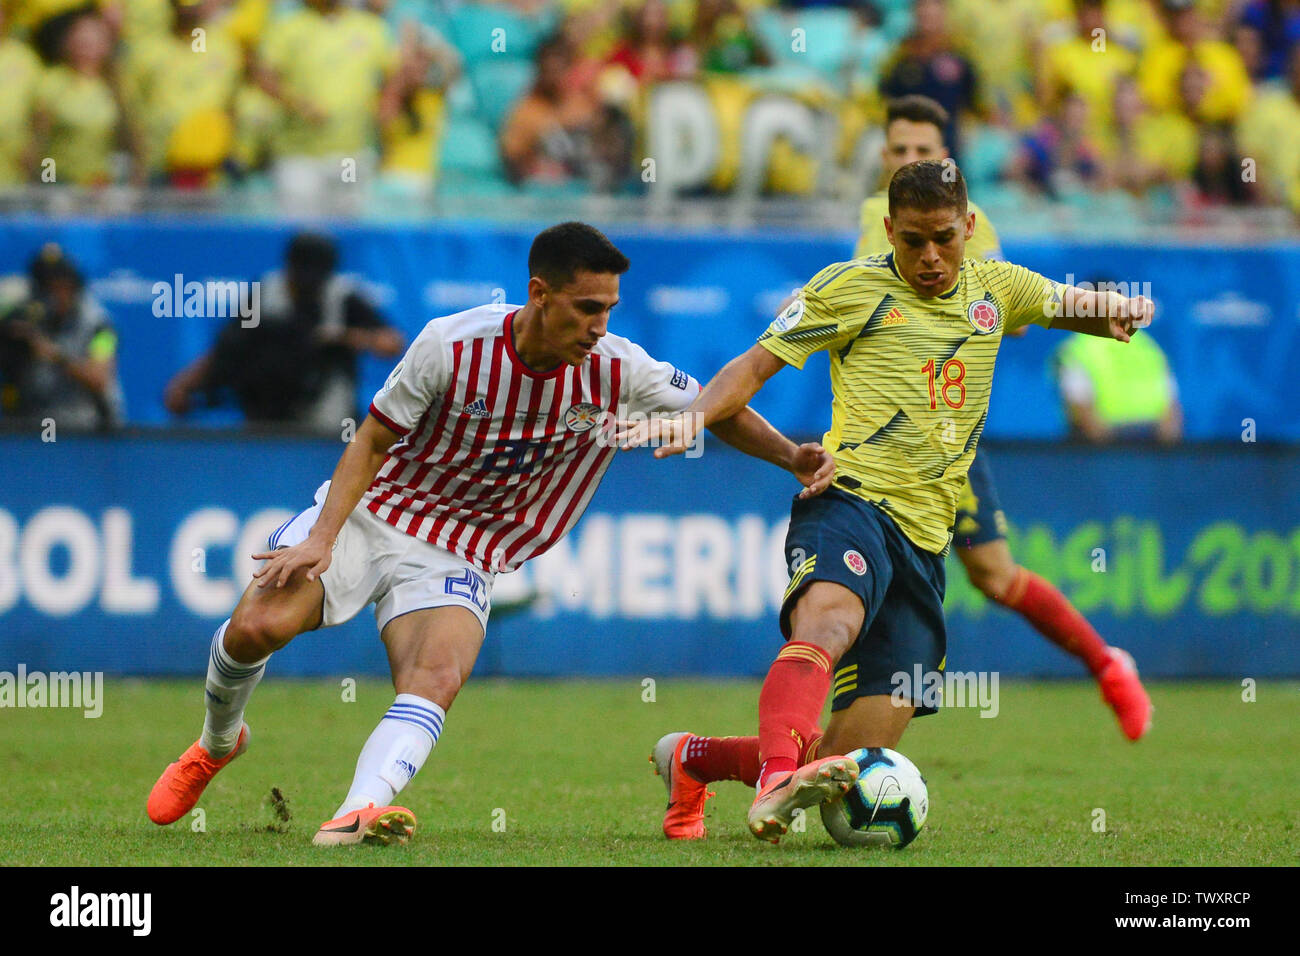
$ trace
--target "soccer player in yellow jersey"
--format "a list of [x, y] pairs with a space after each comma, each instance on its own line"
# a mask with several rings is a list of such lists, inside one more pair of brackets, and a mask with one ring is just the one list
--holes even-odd
[[[706, 425], [733, 414], [785, 365], [800, 367], [813, 352], [829, 351], [833, 392], [832, 425], [823, 442], [837, 463], [836, 481], [824, 494], [795, 499], [785, 546], [793, 571], [779, 618], [787, 642], [770, 668], [759, 697], [758, 791], [747, 821], [755, 837], [775, 842], [788, 830], [796, 812], [841, 795], [856, 779], [857, 765], [843, 754], [859, 747], [895, 747], [912, 716], [935, 712], [917, 686], [899, 694], [895, 674], [939, 674], [946, 658], [943, 558], [953, 539], [957, 505], [987, 414], [994, 364], [1003, 333], [1032, 323], [1127, 341], [1134, 329], [1148, 325], [1154, 310], [1149, 300], [1067, 287], [1009, 262], [964, 257], [975, 227], [963, 177], [953, 162], [931, 160], [905, 165], [890, 179], [886, 227], [893, 252], [831, 265], [818, 273], [749, 350], [726, 365], [681, 416], [626, 428], [619, 435], [627, 448], [658, 439], [657, 458], [683, 452]], [[683, 837], [702, 836], [705, 781], [688, 771], [692, 750], [726, 742], [684, 734], [661, 741], [656, 764], [668, 772], [672, 803], [696, 810], [696, 820], [668, 819]], [[745, 759], [748, 738], [731, 738], [715, 762], [722, 780]], [[817, 750], [818, 721], [836, 660], [839, 666], [830, 722]]]
[[[1016, 563], [1006, 542], [1006, 523], [986, 453], [980, 452], [971, 464], [968, 480], [959, 496], [954, 539], [955, 549], [972, 584], [989, 599], [1022, 615], [1039, 633], [1079, 659], [1099, 683], [1104, 698], [1114, 710], [1127, 737], [1136, 740], [1148, 730], [1152, 706], [1127, 653], [1108, 646], [1083, 615], [1050, 582]], [[887, 178], [909, 162], [947, 158], [948, 152], [942, 136], [948, 121], [947, 112], [933, 99], [911, 95], [891, 102], [887, 108], [886, 137], [882, 158]], [[865, 200], [861, 214], [862, 232], [853, 254], [859, 258], [891, 252], [892, 247], [885, 230], [887, 199], [884, 191]], [[965, 249], [970, 258], [1003, 259], [997, 233], [982, 211], [972, 202], [968, 209], [975, 214], [975, 230]], [[1008, 333], [1017, 336], [1026, 330]]]

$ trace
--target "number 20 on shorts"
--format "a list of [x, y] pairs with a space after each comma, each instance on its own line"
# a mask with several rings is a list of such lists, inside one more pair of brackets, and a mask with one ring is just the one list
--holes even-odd
[[[964, 363], [955, 358], [947, 360], [940, 369], [943, 381], [941, 387], [936, 391], [936, 361], [932, 358], [923, 365], [921, 370], [927, 377], [931, 411], [937, 409], [937, 399], [940, 395], [948, 407], [954, 409], [962, 409], [966, 396], [966, 388], [964, 381], [966, 370]], [[950, 393], [956, 389], [955, 401]]]

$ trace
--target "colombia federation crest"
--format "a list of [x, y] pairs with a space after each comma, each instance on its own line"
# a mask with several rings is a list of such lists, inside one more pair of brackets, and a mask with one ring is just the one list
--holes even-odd
[[977, 334], [985, 335], [993, 333], [997, 327], [999, 315], [996, 305], [988, 299], [984, 298], [971, 303], [967, 310], [968, 321]]

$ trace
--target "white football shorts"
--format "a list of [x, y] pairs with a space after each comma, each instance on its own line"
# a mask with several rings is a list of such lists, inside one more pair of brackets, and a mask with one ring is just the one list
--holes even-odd
[[[456, 555], [395, 528], [371, 513], [361, 501], [348, 517], [335, 542], [331, 564], [320, 577], [325, 591], [322, 626], [332, 626], [348, 621], [373, 601], [380, 632], [394, 618], [417, 610], [455, 605], [473, 612], [486, 632], [494, 575], [477, 568]], [[316, 492], [314, 505], [289, 520], [267, 539], [271, 550], [296, 545], [306, 539], [323, 507], [330, 484], [327, 480]]]

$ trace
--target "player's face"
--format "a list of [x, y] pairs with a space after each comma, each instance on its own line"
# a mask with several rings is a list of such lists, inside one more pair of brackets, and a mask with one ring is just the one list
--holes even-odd
[[903, 166], [917, 161], [947, 158], [948, 152], [944, 145], [941, 131], [933, 124], [896, 118], [886, 129], [886, 142], [881, 150], [886, 182]]
[[894, 263], [901, 277], [923, 298], [934, 297], [948, 290], [956, 280], [967, 242], [973, 233], [975, 222], [974, 213], [969, 212], [964, 216], [955, 208], [926, 211], [905, 207], [897, 210], [897, 216], [885, 218], [886, 233], [894, 249]]
[[543, 284], [538, 293], [543, 332], [547, 348], [562, 361], [572, 365], [581, 365], [607, 330], [611, 311], [619, 300], [619, 276], [612, 273], [598, 273], [579, 270], [571, 282], [557, 289]]

